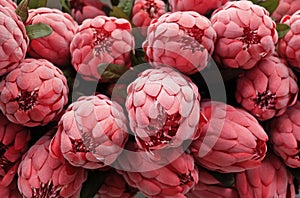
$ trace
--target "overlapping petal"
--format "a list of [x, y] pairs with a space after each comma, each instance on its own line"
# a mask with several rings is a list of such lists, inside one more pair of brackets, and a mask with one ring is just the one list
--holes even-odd
[[267, 149], [266, 143], [268, 139], [268, 136], [262, 127], [254, 117], [243, 109], [238, 109], [224, 103], [211, 101], [206, 101], [201, 103], [202, 114], [207, 118], [207, 122], [200, 125], [199, 130], [201, 130], [200, 137], [191, 143], [190, 149], [197, 163], [208, 169], [225, 173], [234, 172], [239, 172], [260, 166], [262, 161], [265, 156]]
[[58, 130], [50, 145], [51, 152], [55, 155], [59, 157], [62, 155], [69, 163], [75, 166], [91, 169], [96, 169], [105, 167], [113, 163], [121, 152], [128, 138], [127, 125], [127, 120], [121, 106], [111, 101], [104, 95], [99, 94], [95, 96], [83, 96], [81, 97], [70, 105], [61, 119], [58, 125]]
[[271, 55], [261, 61], [253, 68], [244, 72], [243, 74], [238, 77], [237, 82], [237, 90], [235, 94], [236, 99], [243, 107], [260, 120], [264, 121], [283, 114], [286, 111], [287, 107], [294, 105], [297, 99], [299, 89], [297, 83], [297, 78], [293, 72], [290, 68], [288, 68], [287, 64], [284, 60], [279, 58], [275, 55]]
[[101, 76], [97, 70], [99, 64], [116, 64], [121, 65], [125, 67], [130, 67], [131, 62], [130, 57], [130, 53], [134, 48], [134, 39], [131, 33], [132, 29], [130, 24], [127, 20], [119, 18], [102, 16], [98, 16], [92, 19], [87, 19], [82, 23], [74, 37], [71, 43], [70, 49], [72, 57], [72, 63], [77, 72], [86, 80], [95, 81], [101, 80]]
[[67, 103], [68, 99], [68, 90], [67, 81], [61, 70], [56, 67], [50, 62], [44, 59], [33, 59], [29, 58], [23, 60], [18, 67], [5, 76], [0, 83], [0, 109], [10, 121], [19, 124], [32, 127], [33, 126], [46, 125], [56, 117]]
[[16, 3], [12, 0], [0, 0], [0, 5], [4, 7], [10, 8], [11, 10], [15, 11], [15, 10], [17, 7]]
[[220, 8], [214, 11], [210, 19], [213, 27], [217, 34], [217, 39], [214, 54], [214, 60], [225, 67], [234, 68], [249, 69], [255, 66], [260, 60], [274, 52], [276, 44], [278, 40], [278, 36], [275, 23], [271, 18], [268, 11], [262, 7], [254, 4], [250, 1], [230, 1]]
[[30, 25], [34, 24], [43, 23], [48, 25], [52, 28], [53, 32], [48, 36], [41, 38], [35, 39], [31, 41], [28, 49], [28, 53], [31, 57], [36, 58], [42, 58], [48, 60], [57, 66], [67, 66], [70, 62], [70, 43], [78, 27], [77, 23], [74, 20], [70, 15], [61, 11], [57, 9], [53, 9], [42, 7], [43, 8], [31, 9], [29, 11], [29, 16], [26, 21], [26, 25]]
[[216, 39], [216, 33], [212, 27], [210, 21], [205, 17], [193, 11], [186, 11], [182, 12], [178, 11], [172, 13], [168, 12], [157, 19], [152, 20], [147, 32], [147, 37], [143, 44], [143, 48], [146, 53], [147, 59], [151, 65], [157, 68], [167, 66], [172, 67], [185, 74], [192, 74], [202, 70], [206, 67], [209, 59], [214, 50], [214, 43]]
[[140, 147], [146, 150], [154, 150], [166, 147], [177, 147], [181, 145], [183, 141], [197, 138], [199, 135], [197, 130], [200, 114], [200, 109], [199, 105], [200, 95], [196, 86], [189, 78], [172, 69], [173, 68], [164, 67], [159, 69], [148, 69], [141, 73], [137, 79], [129, 85], [127, 89], [126, 108], [127, 109], [131, 128]]
[[291, 15], [295, 13], [296, 11], [300, 9], [300, 1], [298, 0], [279, 0], [279, 4], [278, 6], [272, 14], [271, 16], [278, 22], [280, 21], [283, 16], [287, 15]]

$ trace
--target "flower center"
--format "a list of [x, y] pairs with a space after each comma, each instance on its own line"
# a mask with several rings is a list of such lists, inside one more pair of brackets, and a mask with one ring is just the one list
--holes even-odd
[[25, 111], [30, 110], [36, 105], [37, 101], [38, 94], [38, 90], [35, 90], [30, 92], [26, 91], [21, 91], [21, 92], [18, 96], [18, 97], [13, 100], [16, 101], [17, 101], [19, 106], [19, 110]]
[[72, 145], [72, 151], [73, 153], [80, 152], [88, 152], [88, 148], [87, 150], [86, 146], [81, 139], [74, 139], [70, 138]]
[[92, 137], [91, 137], [90, 133], [85, 132], [85, 133], [82, 134], [82, 139], [83, 143], [89, 152], [94, 153], [92, 154], [96, 153], [96, 146], [97, 148], [100, 144], [100, 141], [98, 141]]
[[94, 32], [94, 36], [93, 47], [95, 56], [99, 56], [102, 53], [111, 53], [111, 49], [110, 49], [113, 43], [111, 38], [110, 37], [110, 33], [102, 29], [101, 30], [97, 29], [97, 31], [95, 28]]
[[191, 173], [187, 174], [178, 174], [178, 178], [180, 179], [180, 185], [184, 185], [190, 183], [188, 182], [194, 181], [193, 177], [192, 177]]
[[144, 11], [148, 13], [150, 17], [151, 18], [156, 17], [158, 13], [158, 9], [156, 4], [155, 1], [156, 0], [146, 0], [145, 4], [144, 5]]
[[259, 35], [258, 37], [257, 30], [251, 30], [249, 27], [245, 27], [243, 30], [244, 35], [238, 40], [242, 41], [244, 44], [243, 49], [246, 50], [249, 48], [251, 44], [256, 44], [260, 43], [260, 39], [261, 39]]
[[276, 98], [276, 94], [271, 93], [271, 91], [269, 90], [266, 91], [262, 93], [258, 93], [256, 97], [256, 98], [253, 99], [255, 103], [255, 105], [259, 107], [259, 108], [264, 110], [272, 108], [276, 107], [275, 106]]
[[7, 159], [4, 155], [6, 151], [8, 148], [8, 147], [1, 143], [0, 144], [0, 168], [4, 170], [4, 171], [6, 174], [13, 165], [13, 163]]
[[51, 198], [60, 198], [63, 196], [60, 196], [60, 192], [62, 188], [63, 187], [55, 186], [54, 186], [51, 180], [46, 184], [42, 183], [40, 187], [41, 188], [32, 188], [33, 196], [33, 198], [46, 198], [44, 197]]
[[202, 51], [205, 49], [202, 44], [202, 38], [204, 34], [204, 31], [195, 26], [192, 28], [186, 28], [182, 26], [179, 27], [179, 28], [184, 31], [185, 35], [183, 36], [181, 41], [182, 45], [181, 47], [183, 50], [188, 49], [192, 51], [193, 53], [197, 51]]

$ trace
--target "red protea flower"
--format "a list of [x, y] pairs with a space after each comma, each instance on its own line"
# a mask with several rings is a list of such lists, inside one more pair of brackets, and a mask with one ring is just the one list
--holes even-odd
[[70, 105], [61, 119], [58, 125], [58, 130], [54, 138], [51, 143], [50, 149], [52, 153], [59, 157], [62, 155], [71, 165], [91, 169], [95, 169], [102, 168], [113, 163], [118, 156], [122, 151], [128, 137], [127, 128], [127, 121], [121, 106], [111, 101], [104, 95], [99, 94], [95, 96], [85, 96], [81, 97]]
[[17, 171], [18, 166], [22, 156], [27, 150], [28, 145], [30, 140], [30, 130], [22, 126], [12, 123], [0, 112], [0, 186], [9, 186], [13, 179]]
[[170, 9], [172, 12], [179, 11], [195, 11], [202, 15], [207, 14], [211, 11], [214, 10], [228, 2], [228, 0], [212, 0], [208, 1], [202, 0], [169, 0], [170, 8]]
[[165, 13], [166, 13], [166, 6], [163, 0], [136, 0], [132, 9], [131, 18], [132, 22], [135, 27], [140, 27], [146, 29], [142, 29], [142, 33], [146, 36], [146, 31], [152, 19], [156, 19], [158, 18]]
[[235, 185], [241, 198], [257, 198], [274, 197], [295, 198], [295, 191], [293, 181], [293, 177], [288, 171], [282, 162], [277, 158], [273, 155], [268, 155], [262, 162], [261, 166], [236, 174], [236, 180]]
[[[14, 10], [7, 7], [0, 6], [0, 19], [1, 17], [0, 26], [1, 30], [0, 43], [0, 58], [1, 56], [0, 63], [0, 76], [1, 76], [16, 68], [20, 62], [20, 61], [24, 59], [27, 51], [29, 40], [26, 34], [25, 26]], [[0, 5], [8, 3], [5, 1], [1, 1]]]
[[42, 7], [43, 8], [31, 9], [29, 11], [29, 16], [26, 21], [26, 25], [30, 25], [39, 23], [43, 23], [48, 25], [52, 28], [53, 32], [48, 36], [42, 38], [34, 39], [30, 42], [28, 53], [31, 57], [36, 58], [43, 58], [48, 60], [57, 66], [67, 66], [70, 62], [70, 43], [78, 27], [77, 23], [73, 19], [70, 15], [61, 11], [57, 9], [53, 9]]
[[47, 197], [65, 197], [76, 198], [79, 196], [81, 188], [83, 183], [87, 177], [87, 171], [84, 169], [71, 166], [67, 161], [63, 161], [53, 156], [49, 152], [49, 146], [51, 138], [51, 134], [46, 134], [34, 144], [24, 156], [19, 166], [18, 171], [18, 187], [23, 197], [30, 198], [34, 197], [38, 198]]
[[138, 191], [137, 189], [130, 186], [129, 186], [125, 180], [122, 175], [118, 174], [113, 168], [112, 170], [105, 174], [105, 180], [104, 182], [98, 191], [96, 197], [103, 198], [134, 198], [134, 197]]
[[283, 16], [287, 15], [291, 15], [293, 14], [300, 9], [300, 1], [298, 0], [279, 0], [279, 4], [278, 6], [272, 14], [271, 16], [277, 21], [279, 22]]
[[209, 20], [205, 17], [195, 12], [189, 11], [184, 12], [167, 13], [156, 19], [152, 20], [147, 33], [147, 37], [143, 44], [143, 48], [146, 53], [147, 58], [151, 65], [155, 67], [168, 66], [172, 67], [186, 74], [192, 74], [204, 69], [214, 49], [214, 43], [216, 38], [216, 34]]
[[199, 130], [201, 130], [200, 137], [191, 144], [190, 149], [197, 163], [208, 169], [225, 173], [232, 172], [239, 172], [259, 166], [266, 153], [267, 147], [266, 143], [268, 139], [268, 137], [264, 130], [253, 116], [242, 109], [238, 109], [224, 103], [211, 101], [204, 101], [201, 105], [203, 115], [207, 118], [207, 122], [203, 124], [200, 122]]
[[11, 10], [15, 11], [15, 10], [17, 7], [16, 3], [14, 1], [10, 0], [0, 0], [0, 6], [6, 7], [11, 9]]
[[49, 61], [42, 59], [32, 59], [24, 59], [19, 66], [3, 78], [0, 83], [0, 90], [2, 90], [0, 94], [0, 108], [7, 118], [12, 122], [26, 126], [31, 126], [45, 125], [55, 118], [62, 110], [68, 99], [68, 88], [66, 79], [61, 71], [51, 63]]
[[85, 80], [94, 80], [98, 81], [100, 79], [100, 75], [97, 70], [99, 64], [107, 63], [108, 64], [115, 64], [122, 65], [129, 68], [131, 63], [130, 58], [130, 53], [134, 48], [134, 39], [131, 33], [132, 29], [129, 21], [120, 18], [118, 19], [114, 17], [99, 16], [92, 19], [86, 19], [79, 28], [72, 41], [70, 49], [72, 56], [72, 63], [77, 72], [82, 75]]
[[181, 145], [184, 140], [194, 139], [198, 136], [197, 131], [200, 114], [200, 110], [199, 105], [200, 95], [196, 86], [189, 78], [168, 67], [164, 67], [160, 69], [149, 69], [141, 73], [137, 79], [129, 85], [127, 91], [128, 95], [126, 101], [126, 105], [129, 115], [130, 126], [136, 138], [138, 145], [142, 148], [148, 151], [168, 147], [177, 147]]
[[271, 55], [258, 63], [255, 67], [250, 70], [244, 72], [237, 80], [237, 88], [235, 96], [238, 103], [239, 103], [254, 116], [263, 121], [282, 114], [286, 111], [287, 107], [294, 105], [297, 99], [298, 93], [297, 79], [295, 75], [292, 70], [288, 68], [285, 61], [281, 59], [274, 55]]
[[20, 198], [21, 196], [18, 189], [17, 184], [17, 178], [15, 177], [11, 183], [7, 186], [0, 185], [0, 193], [1, 197], [6, 198]]
[[276, 29], [276, 25], [269, 15], [268, 11], [262, 7], [254, 4], [250, 1], [232, 1], [225, 4], [225, 5], [214, 12], [211, 18], [212, 27], [214, 28], [217, 33], [217, 38], [214, 56], [214, 59], [224, 67], [234, 68], [249, 69], [253, 67], [263, 58], [273, 53], [278, 39], [278, 35]]
[[282, 115], [272, 120], [271, 120], [269, 128], [270, 139], [272, 144], [273, 149], [283, 160], [285, 164], [293, 168], [300, 168], [300, 161], [299, 156], [300, 148], [299, 144], [300, 138], [300, 125], [299, 121], [300, 115], [300, 103], [298, 100], [293, 107], [289, 107], [286, 112]]
[[72, 17], [80, 24], [86, 19], [94, 18], [101, 15], [106, 15], [104, 11], [102, 10], [103, 6], [104, 6], [102, 2], [98, 0], [70, 0], [70, 5]]
[[183, 152], [180, 148], [173, 149], [163, 155], [160, 155], [161, 159], [159, 162], [150, 160], [144, 152], [139, 149], [128, 152], [123, 152], [117, 160], [116, 164], [117, 172], [121, 174], [129, 185], [139, 190], [146, 196], [150, 198], [169, 197], [180, 198], [185, 197], [184, 195], [196, 185], [198, 181], [198, 173], [197, 169], [194, 165], [194, 160], [192, 156]]
[[299, 71], [300, 71], [300, 47], [298, 43], [300, 39], [300, 33], [298, 29], [300, 22], [300, 11], [297, 11], [291, 16], [288, 15], [282, 18], [281, 22], [290, 26], [290, 30], [288, 32], [283, 38], [279, 39], [278, 46], [278, 52], [280, 56], [286, 59], [288, 63]]
[[239, 196], [237, 190], [233, 187], [227, 187], [222, 184], [212, 175], [208, 172], [203, 169], [198, 167], [199, 177], [199, 181], [194, 187], [187, 195], [188, 198], [239, 198]]

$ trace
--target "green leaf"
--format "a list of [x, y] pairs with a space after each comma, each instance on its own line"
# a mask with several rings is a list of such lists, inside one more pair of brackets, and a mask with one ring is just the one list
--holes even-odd
[[99, 64], [97, 69], [99, 74], [100, 75], [102, 80], [107, 81], [113, 82], [118, 80], [127, 70], [129, 69], [124, 66], [119, 65], [115, 64], [101, 63], [103, 64]]
[[27, 35], [29, 38], [31, 40], [39, 38], [45, 37], [51, 34], [53, 30], [52, 29], [49, 25], [41, 23], [36, 23], [38, 24], [28, 25], [25, 26], [26, 28]]
[[62, 8], [62, 10], [67, 12], [67, 13], [71, 14], [71, 12], [70, 7], [68, 3], [70, 1], [66, 2], [66, 0], [62, 0], [60, 1]]
[[94, 197], [94, 196], [102, 185], [104, 183], [106, 175], [106, 172], [101, 171], [97, 170], [93, 170], [89, 172], [87, 180], [85, 182], [82, 187], [80, 195], [80, 198], [90, 198]]
[[214, 177], [222, 184], [226, 187], [233, 187], [233, 186], [235, 182], [235, 177], [233, 173], [221, 173], [213, 171], [209, 171], [212, 176], [213, 174], [213, 178]]
[[130, 17], [132, 10], [135, 0], [121, 0], [118, 5], [117, 7], [121, 8], [124, 13], [130, 18]]
[[253, 3], [259, 5], [263, 7], [267, 10], [269, 11], [270, 15], [275, 11], [279, 4], [279, 0], [251, 0]]
[[278, 37], [281, 38], [282, 38], [289, 32], [290, 28], [290, 26], [286, 24], [279, 23], [277, 24], [276, 25], [276, 29], [278, 33]]
[[19, 15], [23, 23], [24, 22], [27, 20], [28, 16], [28, 8], [29, 0], [23, 0], [18, 4], [18, 8], [17, 6], [15, 13], [16, 11], [17, 15]]
[[129, 17], [124, 13], [122, 9], [116, 6], [113, 6], [112, 10], [109, 14], [109, 16], [113, 16], [114, 17], [128, 19], [126, 20], [130, 21]]
[[29, 8], [32, 9], [38, 8], [41, 7], [46, 7], [47, 3], [47, 0], [30, 0], [29, 4]]
[[113, 8], [111, 1], [112, 0], [99, 0], [100, 2], [107, 6], [111, 9]]

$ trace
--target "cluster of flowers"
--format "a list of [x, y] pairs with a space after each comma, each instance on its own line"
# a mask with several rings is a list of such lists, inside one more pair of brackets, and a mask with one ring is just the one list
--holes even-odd
[[[79, 197], [85, 184], [89, 184], [89, 175], [101, 172], [100, 176], [91, 182], [98, 183], [98, 189], [87, 189], [95, 192], [95, 197], [111, 198], [116, 197], [126, 198], [133, 197], [139, 192], [149, 198], [216, 197], [224, 198], [239, 197], [259, 198], [272, 197], [294, 198], [299, 187], [297, 171], [300, 166], [300, 102], [298, 98], [299, 89], [297, 79], [300, 73], [300, 0], [281, 0], [271, 16], [267, 9], [251, 1], [205, 0], [137, 0], [133, 1], [123, 0], [122, 6], [113, 8], [106, 1], [92, 0], [70, 0], [69, 13], [55, 8], [41, 7], [28, 10], [28, 15], [24, 21], [16, 12], [20, 7], [10, 0], [0, 0], [0, 195], [5, 198], [32, 197]], [[222, 74], [239, 71], [234, 77], [228, 80], [224, 74], [221, 80], [227, 89], [228, 101], [218, 101], [210, 98], [209, 91], [201, 80], [201, 73], [211, 69], [214, 61]], [[51, 29], [51, 34], [44, 37], [29, 39], [28, 28], [38, 24], [47, 24]], [[279, 23], [287, 25], [291, 29], [284, 35], [278, 35]], [[112, 16], [123, 6], [131, 11], [128, 16], [123, 11], [120, 17]], [[86, 93], [75, 93], [81, 85]]]

